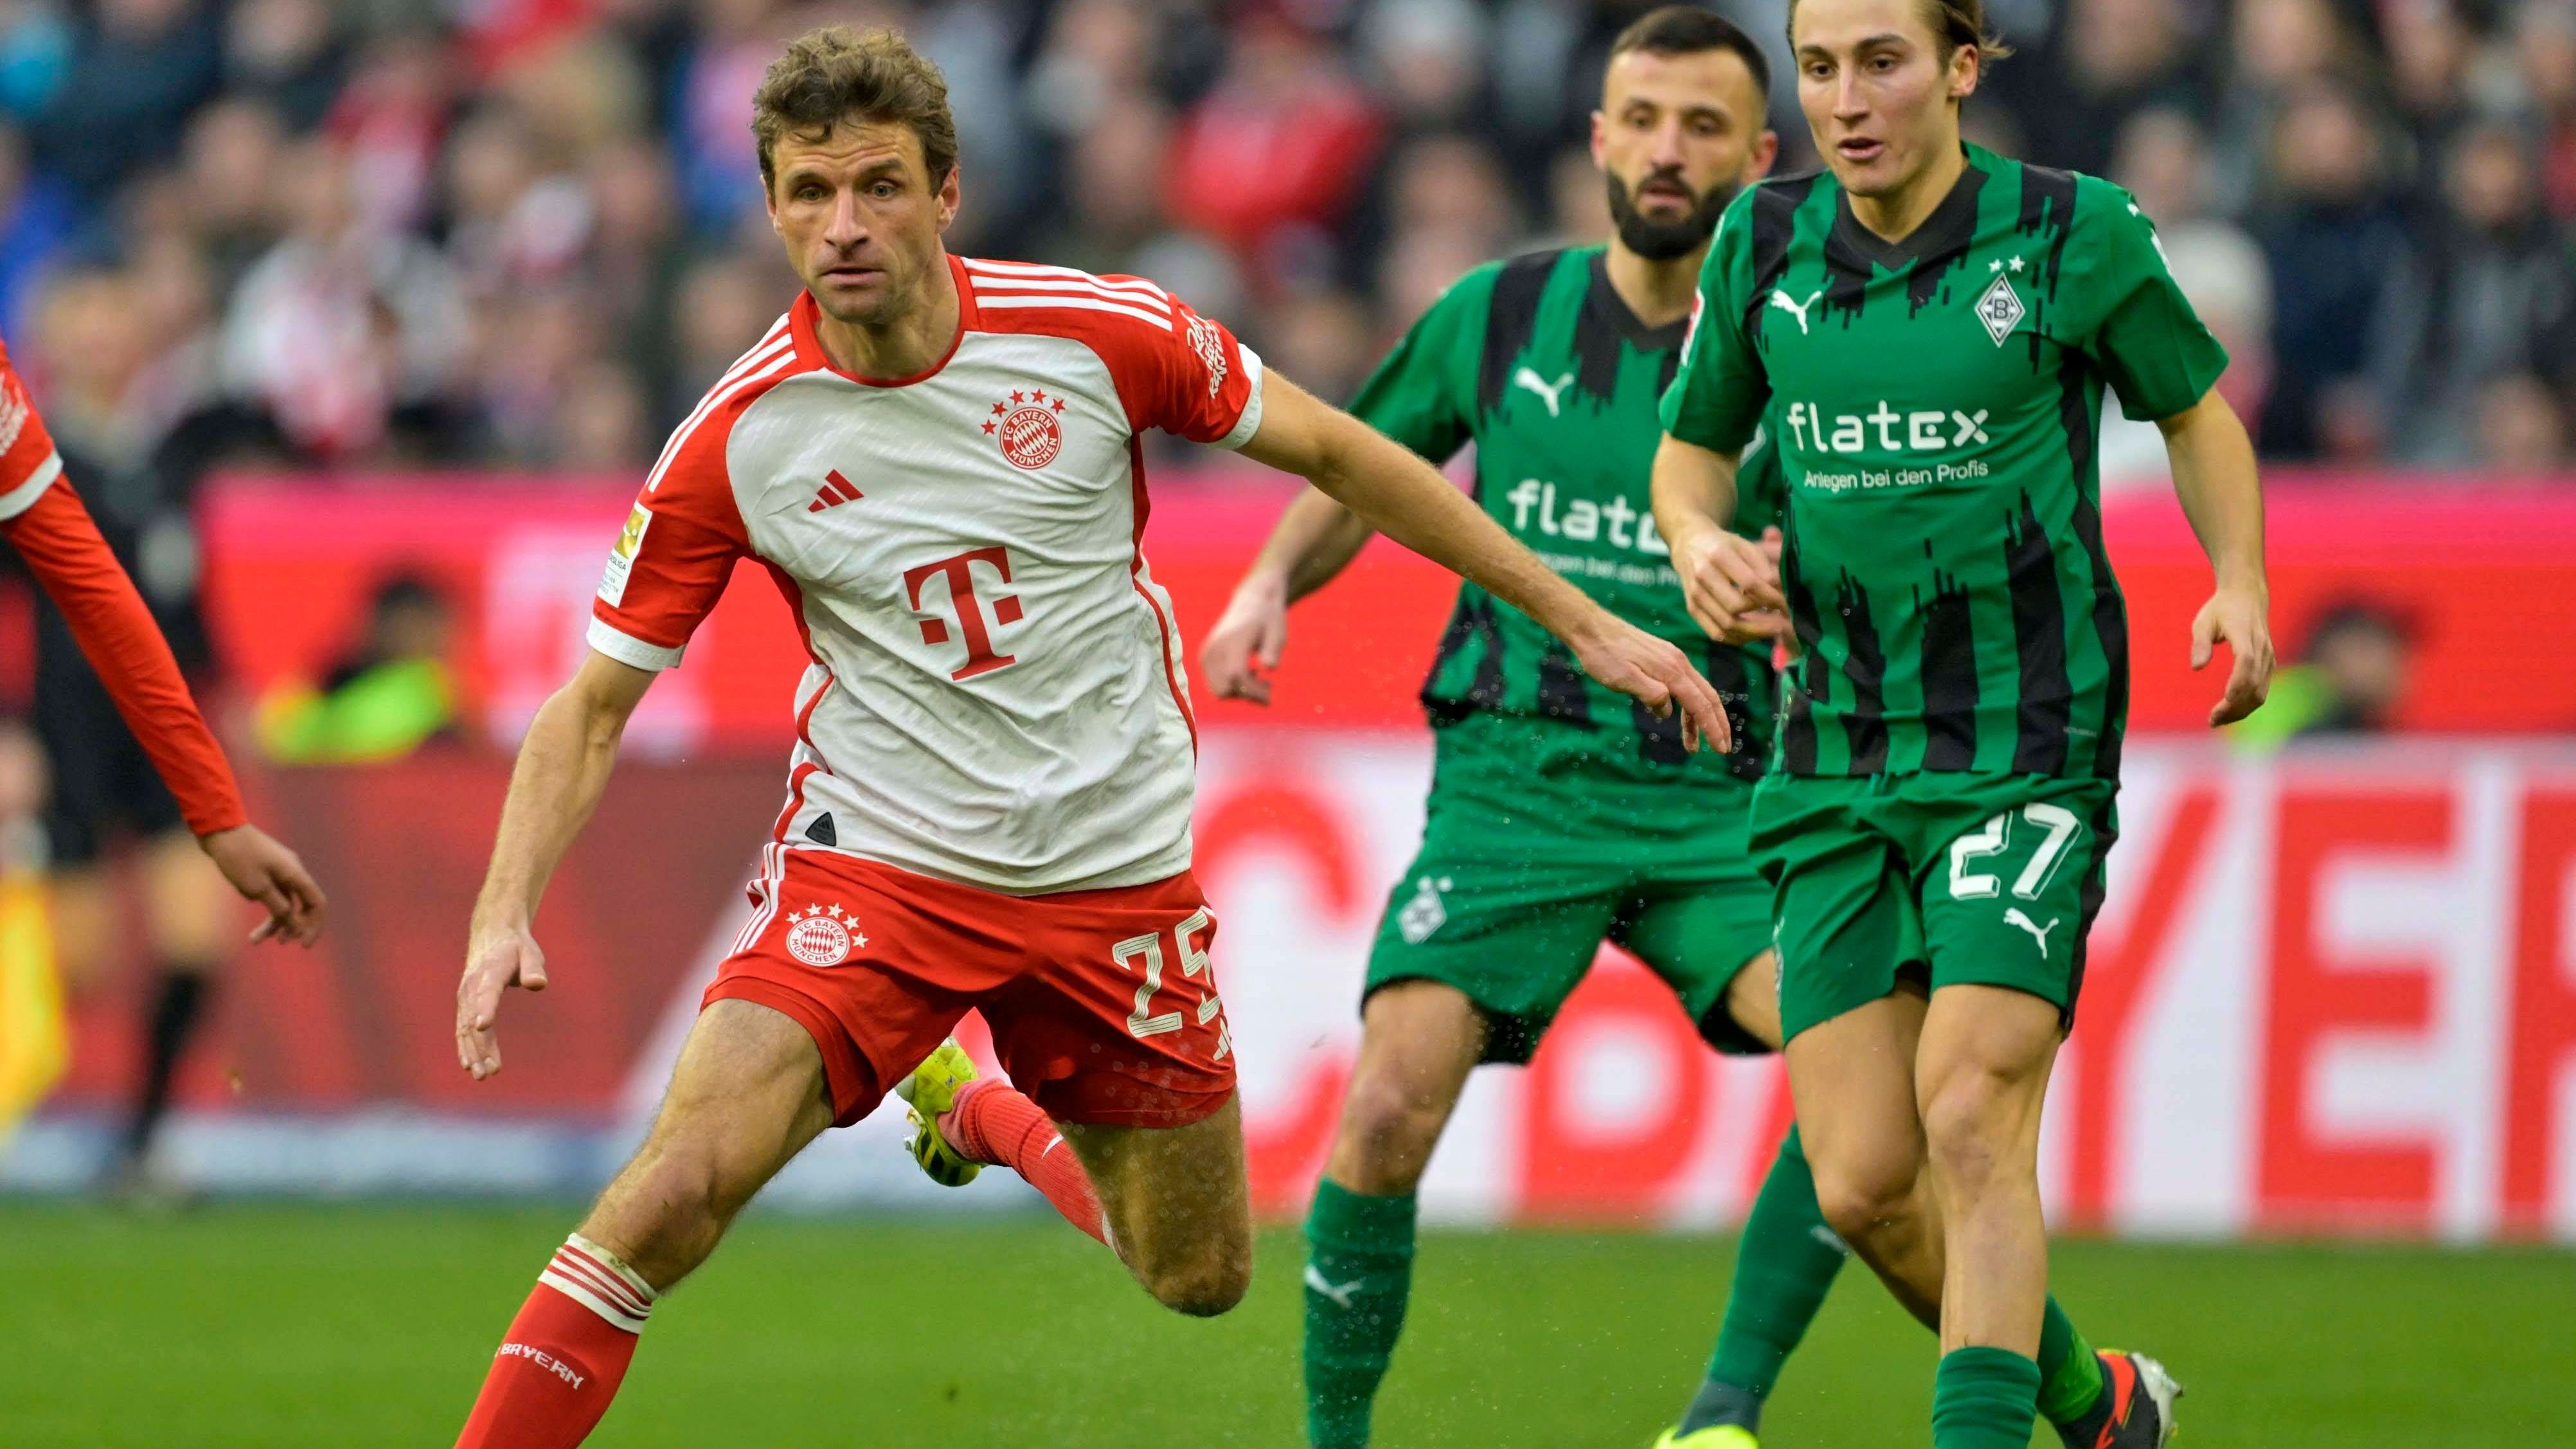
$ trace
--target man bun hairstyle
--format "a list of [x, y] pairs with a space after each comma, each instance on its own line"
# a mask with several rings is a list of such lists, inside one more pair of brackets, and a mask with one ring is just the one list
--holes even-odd
[[843, 122], [898, 123], [917, 134], [932, 186], [942, 185], [956, 164], [959, 146], [944, 75], [894, 28], [880, 27], [859, 30], [837, 25], [818, 28], [794, 40], [768, 69], [754, 97], [752, 125], [765, 189], [775, 189], [774, 145], [783, 136], [818, 142]]
[[1769, 93], [1769, 63], [1760, 46], [1740, 27], [1713, 11], [1689, 4], [1668, 4], [1648, 12], [1620, 31], [1612, 43], [1608, 58], [1613, 61], [1631, 51], [1667, 57], [1723, 50], [1735, 52], [1744, 63], [1767, 104]]

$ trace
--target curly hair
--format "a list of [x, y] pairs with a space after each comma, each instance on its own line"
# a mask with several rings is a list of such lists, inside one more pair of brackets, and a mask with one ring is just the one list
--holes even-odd
[[900, 123], [917, 134], [932, 186], [942, 185], [957, 162], [957, 133], [944, 75], [896, 29], [825, 26], [798, 37], [768, 69], [754, 98], [752, 124], [765, 189], [775, 185], [773, 147], [783, 135], [818, 141], [845, 121]]

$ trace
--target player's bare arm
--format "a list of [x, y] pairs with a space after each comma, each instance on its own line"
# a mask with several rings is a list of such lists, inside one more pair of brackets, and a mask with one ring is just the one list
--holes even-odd
[[1287, 606], [1331, 581], [1353, 560], [1375, 530], [1346, 506], [1310, 488], [1301, 492], [1286, 511], [1232, 595], [1228, 607], [1202, 643], [1201, 672], [1219, 698], [1237, 698], [1267, 705], [1271, 683], [1260, 671], [1277, 669], [1287, 640]]
[[2195, 671], [2208, 665], [2219, 642], [2227, 644], [2233, 660], [2225, 690], [2208, 717], [2212, 727], [2230, 724], [2252, 713], [2266, 699], [2275, 659], [2268, 623], [2268, 590], [2264, 562], [2264, 515], [2255, 455], [2247, 432], [2229, 404], [2213, 388], [2195, 406], [2157, 423], [2165, 436], [2178, 498], [2214, 570], [2215, 590], [2193, 619], [2191, 664]]
[[1669, 544], [1691, 617], [1714, 638], [1737, 642], [1777, 634], [1785, 617], [1785, 604], [1779, 589], [1777, 535], [1762, 541], [1749, 540], [1727, 528], [1736, 506], [1739, 455], [1718, 453], [1667, 434], [1661, 441], [1653, 465], [1652, 494], [1656, 523]]
[[509, 987], [541, 991], [547, 983], [543, 954], [531, 933], [534, 914], [550, 875], [589, 817], [605, 789], [624, 728], [655, 675], [592, 652], [573, 678], [541, 706], [519, 751], [489, 868], [471, 922], [466, 963], [458, 992], [456, 1032], [460, 1065], [479, 1081], [496, 1074], [502, 1065], [495, 1029], [502, 995]]
[[1419, 456], [1274, 374], [1266, 380], [1263, 420], [1241, 452], [1255, 461], [1300, 475], [1389, 537], [1473, 581], [1523, 612], [1566, 643], [1589, 675], [1662, 713], [1680, 709], [1686, 746], [1697, 749], [1703, 739], [1723, 751], [1733, 742], [1718, 695], [1677, 647], [1624, 622], [1557, 575]]

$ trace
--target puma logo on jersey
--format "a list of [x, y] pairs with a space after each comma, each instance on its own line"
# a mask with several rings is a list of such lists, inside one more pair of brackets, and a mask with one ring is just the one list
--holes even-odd
[[1769, 303], [1771, 307], [1791, 313], [1797, 319], [1802, 335], [1807, 334], [1809, 323], [1808, 310], [1822, 294], [1822, 288], [1812, 292], [1804, 302], [1793, 301], [1785, 291], [1776, 289], [1770, 294]]
[[827, 475], [826, 482], [809, 505], [807, 512], [818, 512], [863, 498], [864, 494], [859, 490], [838, 470], [832, 470]]
[[1536, 394], [1544, 400], [1552, 418], [1560, 416], [1560, 397], [1565, 388], [1570, 385], [1577, 374], [1571, 372], [1565, 373], [1551, 385], [1532, 369], [1525, 366], [1518, 370], [1513, 380], [1515, 384]]
[[2009, 907], [2004, 912], [2003, 921], [2030, 934], [2037, 943], [2043, 962], [2049, 959], [2048, 943], [2050, 934], [2062, 922], [2062, 917], [2054, 917], [2043, 927], [2017, 907]]
[[1351, 1296], [1365, 1281], [1359, 1278], [1337, 1285], [1329, 1281], [1317, 1266], [1311, 1263], [1305, 1269], [1303, 1277], [1304, 1286], [1327, 1298], [1345, 1311], [1353, 1307]]

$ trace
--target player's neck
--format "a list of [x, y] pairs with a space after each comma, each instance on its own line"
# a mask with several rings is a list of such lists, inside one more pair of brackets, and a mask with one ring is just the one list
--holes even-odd
[[1614, 235], [1606, 250], [1605, 269], [1614, 292], [1640, 322], [1649, 327], [1662, 327], [1687, 317], [1692, 307], [1706, 248], [1705, 244], [1680, 257], [1664, 260], [1649, 259], [1631, 250]]
[[961, 306], [953, 273], [943, 250], [925, 271], [916, 301], [885, 325], [873, 327], [840, 321], [818, 312], [816, 337], [832, 366], [852, 376], [877, 382], [913, 378], [930, 370], [946, 356], [957, 337]]
[[1848, 195], [1852, 214], [1862, 227], [1890, 244], [1901, 243], [1923, 224], [1947, 197], [1967, 167], [1967, 159], [1955, 127], [1947, 137], [1934, 143], [1932, 160], [1912, 178], [1876, 196]]

